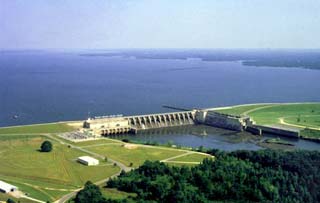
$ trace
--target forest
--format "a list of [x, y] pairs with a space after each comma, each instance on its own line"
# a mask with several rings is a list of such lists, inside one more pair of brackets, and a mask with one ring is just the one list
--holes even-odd
[[215, 156], [215, 160], [204, 160], [203, 163], [193, 167], [181, 167], [169, 166], [163, 163], [146, 161], [143, 165], [136, 169], [127, 173], [122, 172], [119, 177], [110, 180], [106, 183], [106, 187], [113, 188], [123, 191], [138, 194], [135, 196], [121, 202], [180, 202], [184, 203], [191, 202], [266, 202], [296, 203], [301, 202], [320, 202], [320, 152], [314, 151], [277, 151], [271, 150], [226, 152], [217, 150], [211, 150], [207, 151]]

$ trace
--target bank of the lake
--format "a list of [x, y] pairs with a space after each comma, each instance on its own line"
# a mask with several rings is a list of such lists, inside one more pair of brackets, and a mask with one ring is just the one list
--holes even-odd
[[[120, 139], [128, 139], [136, 142], [149, 143], [171, 144], [180, 146], [196, 148], [202, 146], [208, 148], [214, 148], [228, 151], [232, 151], [241, 149], [250, 150], [258, 150], [264, 148], [269, 148], [279, 144], [263, 142], [267, 139], [280, 137], [283, 141], [295, 146], [286, 147], [294, 149], [320, 150], [319, 138], [318, 121], [316, 119], [320, 112], [320, 103], [270, 103], [266, 104], [250, 104], [218, 108], [212, 108], [216, 111], [236, 115], [245, 115], [250, 116], [253, 121], [260, 125], [271, 126], [273, 128], [301, 130], [302, 134], [300, 138], [294, 137], [292, 138], [263, 132], [263, 136], [259, 136], [246, 132], [238, 132], [202, 125], [186, 126], [162, 128], [150, 130], [140, 130], [137, 135], [127, 134], [114, 136], [113, 138]], [[63, 122], [22, 126], [0, 128], [0, 134], [26, 134], [49, 133], [61, 133], [76, 130], [83, 125], [79, 122]], [[309, 115], [311, 117], [307, 120], [300, 120], [304, 117]], [[313, 129], [305, 129], [307, 125], [311, 128], [311, 124]], [[290, 120], [285, 119], [290, 118]]]
[[[114, 115], [119, 114], [134, 115], [169, 111], [161, 106], [168, 105], [186, 108], [206, 108], [249, 103], [272, 102], [293, 102], [320, 101], [320, 71], [299, 68], [263, 67], [244, 66], [240, 61], [209, 61], [198, 59], [176, 59], [176, 52], [168, 51], [167, 57], [157, 58], [159, 51], [144, 50], [140, 53], [149, 53], [153, 58], [139, 57], [121, 57], [127, 55], [118, 52], [119, 57], [95, 56], [83, 56], [81, 51], [68, 52], [58, 51], [47, 51], [1, 52], [0, 57], [0, 126], [20, 125], [84, 119], [89, 116]], [[203, 50], [201, 55], [206, 56], [237, 55], [238, 51], [229, 51], [215, 52]], [[196, 54], [198, 50], [190, 50]], [[87, 50], [85, 54], [91, 54]], [[187, 54], [188, 50], [182, 52]]]

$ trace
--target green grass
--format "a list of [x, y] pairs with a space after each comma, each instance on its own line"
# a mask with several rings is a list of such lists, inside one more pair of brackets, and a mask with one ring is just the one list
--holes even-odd
[[[227, 109], [217, 110], [218, 112], [236, 115], [240, 115], [246, 112], [257, 124], [262, 125], [276, 125], [285, 127], [290, 128], [301, 128], [301, 135], [305, 137], [316, 138], [320, 138], [319, 131], [306, 131], [302, 129], [307, 128], [320, 128], [320, 103], [298, 103], [296, 104], [263, 104], [249, 105], [237, 106]], [[280, 123], [281, 118], [285, 123]]]
[[0, 202], [3, 201], [5, 202], [6, 201], [10, 198], [11, 199], [15, 201], [16, 202], [20, 201], [22, 203], [36, 203], [36, 202], [26, 199], [18, 199], [11, 196], [7, 194], [3, 193], [0, 192]]
[[320, 138], [320, 130], [314, 130], [306, 128], [306, 129], [301, 130], [300, 133], [301, 136], [309, 138]]
[[[312, 127], [320, 127], [320, 103], [300, 103], [298, 104], [261, 104], [247, 105], [237, 106], [226, 109], [216, 110], [218, 112], [236, 115], [241, 115], [248, 111], [248, 115], [258, 124], [266, 125], [275, 124], [279, 124], [279, 118], [282, 118], [289, 123]], [[300, 115], [300, 121], [298, 122], [297, 120]]]
[[[85, 166], [75, 161], [78, 156], [88, 155], [84, 153], [53, 141], [53, 151], [49, 153], [42, 153], [38, 151], [40, 144], [48, 138], [39, 136], [37, 137], [31, 136], [29, 137], [25, 136], [22, 138], [18, 136], [1, 136], [0, 145], [0, 179], [14, 183], [24, 191], [30, 193], [30, 196], [46, 201], [47, 200], [53, 200], [68, 192], [54, 191], [45, 189], [46, 187], [62, 189], [67, 189], [76, 188], [82, 186], [87, 180], [96, 181], [106, 178], [118, 172], [120, 168], [109, 165], [93, 166]], [[39, 187], [42, 189], [33, 188], [35, 187]], [[27, 183], [28, 185], [22, 184]]]
[[[45, 136], [25, 135], [0, 135], [0, 179], [8, 182], [19, 187], [24, 192], [28, 193], [30, 197], [46, 201], [53, 201], [75, 189], [82, 186], [88, 180], [94, 182], [111, 176], [119, 171], [119, 168], [112, 165], [102, 160], [100, 166], [85, 166], [76, 162], [76, 158], [87, 154], [74, 148], [69, 148], [67, 145], [63, 145], [56, 141], [50, 139]], [[132, 149], [125, 148], [121, 142], [112, 140], [103, 139], [78, 143], [81, 146], [86, 146], [86, 149], [121, 162], [128, 166], [133, 162], [133, 167], [137, 167], [142, 164], [146, 160], [162, 160], [182, 154], [187, 152], [181, 150], [163, 147], [151, 147], [138, 145], [138, 148]], [[53, 144], [53, 151], [49, 153], [42, 153], [38, 151], [41, 144], [44, 140], [50, 140]], [[180, 159], [193, 162], [200, 161], [207, 156], [195, 154]], [[113, 198], [121, 198], [127, 195], [118, 191], [106, 190], [105, 193]], [[110, 143], [116, 143], [116, 145], [107, 145]], [[63, 189], [68, 191], [59, 191]]]
[[248, 111], [263, 107], [271, 106], [273, 105], [267, 104], [254, 104], [250, 105], [251, 104], [247, 105], [235, 106], [233, 107], [224, 109], [216, 110], [215, 111], [222, 113], [234, 115], [241, 115]]
[[142, 164], [143, 164], [145, 160], [150, 160], [152, 161], [165, 159], [185, 153], [184, 151], [180, 151], [173, 149], [152, 148], [140, 146], [138, 148], [134, 149], [128, 149], [120, 145], [107, 145], [103, 146], [98, 146], [85, 148], [89, 150], [105, 156], [123, 163], [128, 166], [132, 163], [133, 163], [133, 167], [137, 167]]
[[[320, 103], [310, 104], [305, 103], [307, 104], [287, 104], [277, 105], [267, 108], [257, 110], [250, 113], [249, 114], [257, 124], [275, 124], [279, 123], [279, 118], [294, 117], [311, 115], [316, 116], [314, 115], [320, 116]], [[310, 117], [309, 122], [313, 119]], [[307, 121], [304, 125], [308, 125]], [[318, 117], [314, 117], [315, 120]]]
[[118, 140], [110, 139], [98, 139], [100, 140], [95, 140], [85, 141], [74, 143], [73, 144], [77, 146], [84, 146], [99, 145], [114, 143], [117, 143], [122, 144], [122, 142]]
[[171, 161], [175, 161], [190, 162], [201, 162], [206, 158], [210, 158], [212, 157], [207, 155], [195, 153], [193, 154], [191, 154], [184, 156], [174, 159], [170, 160]]
[[44, 201], [51, 200], [52, 196], [51, 196], [47, 193], [41, 189], [40, 188], [38, 189], [34, 187], [24, 184], [22, 184], [26, 181], [20, 182], [19, 182], [15, 180], [10, 179], [10, 177], [1, 178], [1, 179], [9, 183], [18, 187], [19, 189], [20, 190], [27, 194], [27, 196], [29, 196], [33, 198], [44, 200]]
[[[298, 125], [302, 125], [307, 127], [311, 127], [318, 128], [320, 127], [320, 112], [319, 114], [311, 113], [311, 115], [301, 115], [295, 116], [284, 118], [284, 121], [287, 123]], [[312, 115], [313, 114], [315, 115]]]
[[36, 134], [45, 133], [56, 133], [67, 132], [75, 130], [76, 129], [64, 123], [55, 123], [53, 124], [44, 124], [30, 125], [22, 126], [10, 127], [0, 128], [0, 134], [25, 134], [32, 133]]
[[129, 197], [130, 196], [134, 197], [137, 195], [134, 193], [129, 193], [121, 191], [118, 190], [113, 188], [109, 188], [101, 187], [101, 191], [104, 197], [108, 199], [124, 199]]

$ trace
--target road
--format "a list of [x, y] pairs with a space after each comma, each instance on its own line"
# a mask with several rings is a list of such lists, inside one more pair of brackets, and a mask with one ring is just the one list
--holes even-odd
[[161, 162], [167, 162], [171, 160], [185, 156], [192, 154], [195, 154], [195, 152], [189, 151], [191, 152], [187, 152], [183, 154], [168, 158], [160, 161]]
[[[78, 192], [82, 189], [84, 188], [82, 187], [83, 188], [79, 188], [76, 190], [72, 192], [65, 195], [59, 199], [54, 202], [55, 203], [64, 203], [73, 197], [76, 196], [77, 192]], [[116, 174], [112, 175], [112, 176], [102, 180], [100, 180], [94, 183], [94, 184], [99, 185], [100, 185], [108, 181], [109, 179], [119, 176], [121, 172], [121, 170]]]
[[[84, 152], [98, 158], [102, 159], [106, 158], [105, 157], [101, 155], [78, 146], [72, 145], [74, 144], [67, 143], [62, 140], [55, 137], [50, 134], [45, 134], [47, 137], [58, 142], [63, 145], [67, 145], [74, 149]], [[126, 172], [127, 172], [133, 169], [130, 167], [125, 166], [124, 164], [118, 161], [108, 158], [108, 162], [109, 160], [112, 164], [116, 164], [120, 168], [119, 172], [113, 175], [112, 176], [99, 181], [95, 182], [96, 185], [100, 185], [104, 183], [110, 179], [111, 178], [116, 177], [120, 174], [122, 170]], [[83, 188], [79, 188], [65, 195], [59, 199], [54, 202], [55, 203], [64, 203], [71, 198], [76, 195], [76, 193], [82, 189], [84, 188], [82, 187]]]
[[[78, 150], [86, 153], [101, 159], [105, 159], [105, 156], [99, 154], [88, 150], [83, 148], [83, 147], [72, 145], [74, 144], [67, 143], [62, 140], [55, 137], [49, 134], [46, 134], [47, 137], [60, 143], [60, 144], [67, 145], [74, 149], [76, 149]], [[133, 168], [125, 166], [124, 164], [118, 161], [116, 161], [112, 159], [108, 158], [108, 162], [109, 161], [113, 164], [115, 164], [120, 167], [120, 169], [125, 171], [126, 172], [130, 171]]]
[[290, 126], [302, 129], [306, 128], [316, 130], [320, 130], [320, 128], [319, 128], [308, 126], [293, 124], [285, 122], [285, 118], [290, 118], [288, 117], [281, 117], [280, 119], [279, 117], [279, 122], [284, 125]]

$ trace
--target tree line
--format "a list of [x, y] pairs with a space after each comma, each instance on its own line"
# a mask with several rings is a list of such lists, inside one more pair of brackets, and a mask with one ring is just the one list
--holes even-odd
[[137, 169], [128, 173], [123, 173], [117, 178], [112, 179], [107, 182], [107, 187], [116, 188], [123, 191], [137, 194], [136, 200], [139, 202], [206, 202], [219, 201], [242, 202], [279, 202], [283, 203], [308, 202], [320, 202], [320, 153], [315, 151], [297, 151], [289, 152], [268, 150], [254, 151], [237, 151], [228, 153], [216, 150], [211, 150], [208, 152], [216, 156], [215, 160], [205, 160], [199, 165], [191, 168], [187, 167], [171, 167], [163, 163], [147, 161]]
[[180, 202], [184, 203], [193, 202], [205, 203], [210, 202], [277, 202], [285, 203], [312, 202], [320, 202], [320, 152], [314, 151], [293, 151], [289, 152], [269, 150], [253, 151], [245, 151], [225, 152], [217, 150], [209, 150], [208, 152], [215, 156], [214, 160], [207, 159], [197, 166], [191, 167], [173, 167], [163, 163], [147, 161], [140, 167], [127, 173], [122, 172], [119, 177], [109, 180], [105, 186], [123, 191], [137, 194], [137, 196], [123, 201], [130, 201], [142, 203], [145, 202], [151, 203], [156, 202]]

